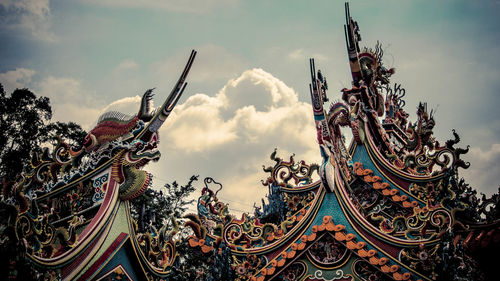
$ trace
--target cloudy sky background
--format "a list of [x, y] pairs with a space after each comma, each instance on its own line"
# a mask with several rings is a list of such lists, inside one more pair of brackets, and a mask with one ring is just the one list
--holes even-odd
[[[316, 143], [308, 89], [309, 77], [308, 59], [312, 56], [328, 80], [330, 100], [340, 99], [340, 89], [351, 86], [344, 40], [344, 1], [264, 1], [214, 0], [154, 1], [85, 0], [75, 1], [24, 0], [0, 0], [0, 81], [9, 93], [16, 88], [26, 87], [51, 99], [56, 120], [78, 122], [87, 130], [91, 129], [100, 114], [108, 110], [136, 113], [142, 92], [156, 86], [156, 106], [160, 105], [180, 73], [191, 49], [196, 49], [198, 54], [188, 79], [189, 85], [174, 112], [160, 131], [162, 160], [147, 167], [155, 176], [155, 185], [160, 186], [170, 181], [187, 182], [190, 175], [211, 176], [225, 185], [220, 194], [235, 212], [252, 210], [251, 206], [268, 192], [259, 182], [266, 177], [261, 166], [273, 164], [267, 157], [277, 147], [282, 158], [294, 154], [310, 163], [321, 161]], [[488, 195], [496, 192], [499, 184], [500, 142], [499, 100], [500, 78], [500, 24], [497, 13], [500, 2], [491, 0], [469, 1], [450, 0], [436, 1], [351, 1], [351, 13], [361, 26], [362, 46], [373, 47], [378, 39], [383, 45], [385, 66], [397, 68], [392, 80], [406, 87], [406, 109], [413, 121], [418, 101], [426, 101], [435, 112], [435, 135], [442, 143], [452, 136], [451, 129], [455, 128], [462, 138], [461, 146], [471, 145], [471, 151], [464, 158], [473, 165], [460, 173], [473, 186]]]

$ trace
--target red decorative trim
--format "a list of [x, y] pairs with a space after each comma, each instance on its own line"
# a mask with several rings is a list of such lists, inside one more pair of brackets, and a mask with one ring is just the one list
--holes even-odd
[[107, 219], [110, 215], [106, 216], [106, 213], [111, 213], [116, 201], [112, 201], [117, 191], [116, 185], [114, 180], [110, 178], [110, 180], [104, 200], [100, 207], [98, 212], [91, 221], [77, 238], [75, 246], [62, 254], [52, 258], [33, 258], [38, 262], [45, 264], [61, 264], [69, 261], [75, 257], [75, 255], [80, 255], [79, 252], [86, 247], [86, 240], [95, 238], [94, 233], [98, 232], [101, 228], [97, 226]]
[[120, 268], [129, 280], [133, 280], [133, 279], [125, 269], [122, 264], [118, 264], [117, 266], [111, 269], [107, 272], [102, 275], [97, 281], [103, 280], [103, 279], [107, 277], [111, 274], [117, 269]]
[[128, 239], [128, 234], [121, 232], [118, 236], [106, 250], [78, 280], [79, 281], [88, 280], [92, 275], [98, 271], [98, 270], [104, 263], [115, 251], [119, 249], [125, 240], [127, 237]]
[[80, 265], [83, 260], [88, 256], [94, 247], [95, 247], [99, 240], [98, 237], [92, 241], [84, 251], [78, 255], [76, 259], [68, 266], [63, 267], [62, 272], [62, 276], [65, 277], [69, 275], [76, 267]]
[[81, 241], [85, 239], [88, 234], [92, 232], [95, 228], [97, 224], [98, 224], [104, 219], [103, 216], [108, 210], [111, 206], [112, 200], [114, 196], [113, 196], [116, 190], [117, 189], [115, 180], [111, 177], [110, 178], [105, 197], [97, 213], [94, 217], [91, 222], [82, 232], [79, 237], [79, 241]]

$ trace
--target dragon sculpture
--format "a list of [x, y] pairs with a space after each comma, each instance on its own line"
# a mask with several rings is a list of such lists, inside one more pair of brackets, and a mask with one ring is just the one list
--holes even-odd
[[[459, 158], [469, 149], [456, 147], [461, 138], [453, 129], [453, 138], [441, 144], [433, 137], [434, 113], [424, 102], [418, 105], [414, 123], [405, 109], [405, 89], [390, 81], [396, 70], [383, 66], [383, 47], [378, 41], [374, 48], [360, 48], [360, 27], [352, 18], [346, 2], [346, 21], [344, 28], [352, 86], [341, 90], [340, 98], [326, 107], [328, 86], [326, 78], [316, 67], [314, 59], [310, 60], [310, 95], [321, 164], [317, 165], [279, 157], [276, 150], [270, 154], [273, 165], [263, 167], [268, 176], [262, 183], [270, 192], [253, 214], [231, 215], [228, 204], [217, 198], [222, 185], [208, 177], [197, 203], [197, 213], [186, 215], [184, 226], [192, 230], [186, 241], [211, 266], [205, 280], [343, 280], [488, 280], [496, 277], [496, 260], [487, 257], [487, 252], [498, 252], [500, 244], [500, 194], [480, 197], [458, 174], [460, 168], [467, 169], [469, 164]], [[104, 114], [87, 136], [82, 147], [74, 150], [61, 141], [51, 153], [47, 150], [34, 158], [29, 169], [12, 185], [4, 185], [3, 195], [10, 207], [5, 213], [22, 247], [26, 247], [28, 257], [38, 266], [52, 270], [52, 279], [81, 280], [123, 279], [134, 280], [166, 280], [177, 258], [176, 244], [171, 238], [180, 227], [174, 222], [174, 230], [137, 224], [131, 216], [129, 201], [144, 192], [151, 185], [152, 176], [142, 169], [147, 163], [159, 159], [158, 130], [175, 106], [186, 85], [185, 79], [195, 56], [194, 50], [178, 82], [164, 104], [157, 110], [151, 110], [152, 89], [144, 94], [138, 114], [134, 116], [112, 113]], [[346, 147], [344, 132], [352, 132], [352, 143]], [[128, 264], [121, 262], [123, 257], [137, 257]]]
[[[160, 278], [168, 273], [176, 257], [175, 244], [164, 229], [151, 233], [140, 233], [136, 223], [130, 216], [130, 207], [128, 201], [142, 194], [152, 184], [152, 175], [142, 169], [147, 163], [160, 159], [158, 131], [178, 102], [187, 84], [185, 81], [197, 52], [193, 51], [180, 77], [162, 106], [154, 110], [150, 109], [153, 96], [153, 89], [147, 90], [142, 97], [140, 108], [136, 115], [130, 116], [117, 112], [109, 112], [102, 115], [95, 126], [87, 135], [82, 146], [78, 149], [74, 149], [60, 139], [53, 151], [45, 149], [43, 155], [34, 155], [29, 169], [23, 172], [14, 184], [4, 185], [3, 192], [4, 201], [17, 208], [11, 222], [17, 237], [26, 244], [28, 258], [39, 268], [50, 269], [55, 279], [74, 280], [86, 280], [98, 277], [100, 265], [102, 266], [97, 249], [114, 245], [119, 241], [129, 244], [134, 250], [140, 267], [151, 269], [143, 273], [151, 279]], [[136, 278], [142, 279], [139, 274]]]

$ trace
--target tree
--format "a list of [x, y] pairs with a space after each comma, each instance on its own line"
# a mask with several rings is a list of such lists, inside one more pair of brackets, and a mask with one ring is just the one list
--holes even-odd
[[55, 141], [58, 136], [61, 136], [64, 140], [67, 143], [71, 146], [77, 148], [81, 147], [83, 141], [87, 133], [82, 129], [80, 125], [74, 122], [70, 122], [66, 123], [58, 121], [54, 123], [50, 123], [47, 127], [48, 131], [48, 137], [50, 142], [55, 145]]
[[19, 176], [25, 167], [29, 165], [33, 153], [40, 153], [43, 145], [50, 142], [54, 143], [57, 135], [61, 136], [64, 139], [71, 145], [77, 146], [82, 142], [86, 133], [78, 124], [71, 122], [67, 123], [57, 122], [51, 123], [52, 111], [49, 98], [45, 97], [37, 97], [34, 93], [27, 89], [16, 89], [10, 96], [6, 95], [5, 90], [0, 83], [0, 178], [4, 181], [15, 181], [17, 176]]
[[182, 217], [189, 205], [195, 202], [188, 199], [189, 196], [196, 188], [191, 184], [198, 179], [198, 176], [191, 176], [191, 177], [187, 184], [181, 187], [175, 180], [172, 184], [165, 184], [163, 189], [158, 190], [148, 189], [141, 195], [133, 200], [131, 206], [132, 217], [137, 221], [140, 232], [143, 232], [148, 225], [151, 224], [159, 230], [165, 223], [169, 229], [169, 227], [174, 225], [173, 219], [181, 223], [183, 219]]
[[[86, 133], [77, 123], [50, 122], [52, 111], [49, 98], [45, 97], [38, 97], [28, 89], [17, 89], [8, 97], [1, 83], [0, 85], [0, 181], [4, 187], [14, 181], [30, 163], [31, 158], [34, 153], [41, 153], [43, 145], [54, 144], [58, 135], [71, 145], [80, 147]], [[13, 205], [0, 201], [0, 280], [40, 280], [41, 274], [30, 263], [25, 254], [25, 245], [22, 238], [15, 235], [15, 223], [18, 211]]]

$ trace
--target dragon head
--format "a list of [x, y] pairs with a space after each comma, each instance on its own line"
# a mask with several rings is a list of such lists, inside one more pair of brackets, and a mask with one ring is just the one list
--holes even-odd
[[394, 68], [387, 69], [384, 65], [382, 60], [384, 52], [381, 44], [377, 42], [374, 49], [364, 47], [363, 52], [358, 54], [361, 73], [364, 81], [368, 85], [372, 85], [377, 82], [380, 84], [388, 84], [390, 76], [396, 72]]
[[[38, 263], [42, 262], [54, 268], [62, 268], [80, 256], [90, 241], [99, 235], [101, 230], [107, 228], [114, 206], [121, 206], [120, 201], [133, 199], [141, 194], [151, 185], [153, 175], [141, 169], [150, 162], [159, 160], [160, 154], [158, 149], [159, 139], [158, 131], [177, 103], [187, 84], [185, 81], [196, 54], [194, 50], [183, 72], [170, 94], [159, 109], [151, 110], [150, 105], [154, 89], [147, 90], [143, 96], [140, 108], [137, 114], [130, 116], [117, 112], [109, 112], [102, 115], [95, 126], [86, 137], [81, 149], [73, 149], [60, 139], [52, 152], [47, 148], [34, 156], [30, 164], [15, 183], [2, 185], [4, 201], [13, 206], [18, 211], [14, 226], [17, 237], [23, 237], [27, 246], [26, 253], [29, 258]], [[161, 260], [168, 266], [172, 265], [175, 257], [171, 249], [163, 249]], [[65, 276], [68, 280], [73, 278]]]
[[[139, 112], [136, 116], [126, 123], [124, 127], [129, 128], [129, 133], [121, 134], [116, 140], [125, 141], [124, 147], [126, 148], [114, 163], [112, 169], [112, 174], [117, 182], [121, 184], [120, 189], [120, 198], [123, 200], [128, 200], [136, 197], [143, 193], [150, 184], [152, 176], [147, 172], [139, 170], [151, 161], [157, 161], [160, 157], [160, 153], [158, 149], [159, 139], [158, 131], [173, 110], [186, 86], [185, 79], [193, 61], [196, 53], [193, 51], [189, 60], [178, 82], [162, 106], [151, 113], [149, 109], [149, 102], [152, 96], [152, 89], [148, 90], [144, 95]], [[110, 135], [106, 134], [104, 140]]]
[[134, 140], [132, 142], [130, 148], [125, 155], [127, 162], [134, 165], [137, 169], [141, 168], [151, 161], [158, 161], [161, 155], [161, 154], [158, 148], [159, 140], [159, 136], [157, 132], [153, 132], [149, 141], [144, 141], [140, 139]]

